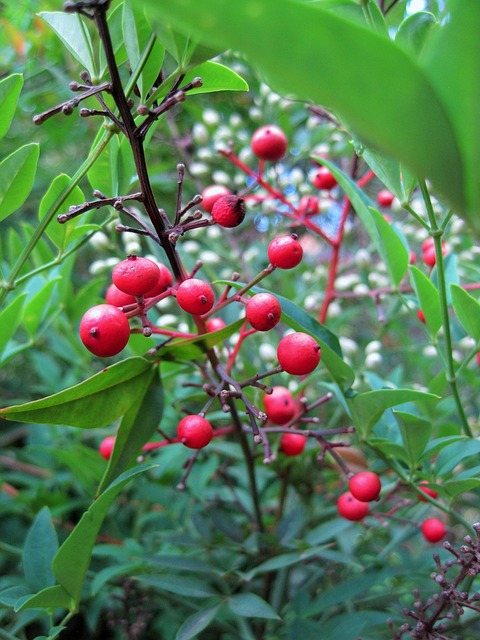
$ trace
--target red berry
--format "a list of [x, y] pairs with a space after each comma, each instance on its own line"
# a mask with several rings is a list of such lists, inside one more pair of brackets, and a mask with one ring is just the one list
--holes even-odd
[[136, 303], [136, 297], [126, 293], [117, 288], [116, 285], [112, 283], [108, 288], [106, 294], [105, 299], [107, 303], [118, 307], [122, 307], [127, 305]]
[[379, 477], [376, 473], [368, 471], [360, 472], [351, 477], [349, 481], [349, 489], [354, 498], [363, 502], [367, 502], [377, 500], [381, 489], [381, 482]]
[[342, 494], [337, 501], [337, 509], [339, 514], [347, 520], [356, 521], [362, 520], [369, 512], [369, 503], [360, 501], [353, 496], [350, 491], [349, 491]]
[[280, 444], [280, 448], [283, 453], [288, 456], [294, 456], [298, 455], [302, 453], [306, 445], [307, 440], [306, 436], [300, 434], [288, 433], [283, 433], [281, 437]]
[[279, 363], [286, 372], [293, 375], [305, 375], [312, 372], [317, 366], [321, 357], [321, 351], [320, 347], [313, 337], [303, 332], [296, 332], [283, 337], [280, 341], [277, 348], [277, 356]]
[[425, 315], [423, 311], [421, 310], [417, 310], [417, 316], [420, 321], [425, 324], [426, 322]]
[[282, 309], [279, 301], [273, 294], [267, 293], [259, 293], [250, 298], [246, 306], [246, 316], [248, 321], [255, 330], [262, 331], [268, 331], [278, 324], [281, 318]]
[[200, 449], [209, 444], [213, 436], [213, 429], [210, 423], [204, 418], [202, 416], [193, 414], [185, 416], [179, 423], [177, 429], [177, 435], [179, 440], [187, 447], [194, 449]]
[[313, 216], [319, 214], [319, 206], [318, 199], [313, 196], [304, 196], [299, 200], [298, 211], [299, 216]]
[[112, 274], [112, 282], [123, 292], [136, 296], [141, 296], [145, 294], [156, 286], [160, 279], [160, 271], [156, 263], [146, 258], [131, 255], [114, 267]]
[[112, 454], [116, 439], [116, 436], [108, 436], [104, 438], [99, 447], [99, 452], [104, 459], [109, 460]]
[[271, 394], [265, 394], [263, 400], [265, 411], [269, 420], [276, 424], [281, 425], [288, 423], [293, 418], [296, 413], [296, 408], [293, 396], [287, 388], [280, 386], [274, 386]]
[[216, 317], [211, 317], [206, 323], [206, 327], [208, 332], [212, 332], [220, 330], [224, 328], [225, 328], [226, 324], [223, 320], [223, 319]]
[[386, 208], [391, 206], [395, 196], [388, 190], [384, 189], [379, 191], [377, 195], [377, 202], [379, 206], [384, 207]]
[[146, 298], [152, 298], [157, 296], [164, 292], [167, 289], [172, 286], [173, 282], [173, 277], [171, 272], [166, 266], [161, 263], [156, 263], [159, 269], [160, 273], [160, 278], [156, 286], [151, 289], [144, 294]]
[[[438, 493], [433, 489], [427, 486], [423, 486], [427, 484], [426, 480], [421, 482], [420, 481], [420, 486], [418, 487], [421, 492], [435, 499], [438, 497]], [[419, 500], [423, 502], [428, 502], [428, 500], [421, 496], [419, 496]]]
[[107, 357], [116, 355], [125, 347], [129, 339], [130, 333], [130, 328], [128, 320], [124, 313], [118, 307], [108, 304], [100, 304], [89, 309], [84, 315], [80, 323], [80, 337], [85, 347], [95, 355], [102, 357]]
[[271, 241], [267, 250], [269, 260], [272, 265], [278, 268], [285, 269], [290, 269], [295, 267], [301, 262], [303, 255], [303, 249], [301, 245], [298, 241], [296, 235], [294, 234], [287, 236], [279, 236]]
[[316, 173], [313, 179], [313, 183], [316, 188], [324, 190], [332, 190], [337, 184], [337, 180], [333, 175], [328, 168], [324, 167], [320, 167]]
[[[428, 237], [422, 244], [423, 259], [425, 264], [431, 268], [435, 267], [436, 261], [436, 257], [435, 250], [434, 241], [432, 237]], [[446, 255], [447, 251], [446, 243], [442, 242], [442, 255]]]
[[259, 158], [263, 160], [274, 161], [280, 160], [286, 153], [288, 142], [287, 138], [282, 130], [277, 125], [266, 125], [259, 128], [253, 135], [251, 141], [251, 147], [254, 154]]
[[214, 304], [214, 292], [210, 285], [201, 279], [191, 278], [182, 282], [177, 289], [177, 300], [180, 307], [185, 311], [194, 315], [200, 315], [211, 310]]
[[218, 185], [212, 185], [207, 187], [203, 190], [201, 194], [202, 198], [202, 207], [207, 213], [211, 213], [214, 203], [220, 198], [231, 194], [230, 190], [226, 186]]
[[438, 542], [443, 539], [446, 533], [446, 528], [444, 524], [440, 519], [436, 518], [429, 518], [423, 522], [421, 527], [422, 533], [425, 539], [429, 542], [433, 543]]
[[223, 227], [232, 228], [240, 225], [244, 218], [246, 213], [245, 204], [243, 198], [233, 195], [227, 195], [219, 198], [214, 204], [211, 211], [211, 214], [216, 223]]

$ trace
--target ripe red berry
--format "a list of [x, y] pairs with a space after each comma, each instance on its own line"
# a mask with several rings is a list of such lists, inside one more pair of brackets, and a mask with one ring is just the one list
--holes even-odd
[[164, 292], [167, 289], [172, 286], [173, 282], [173, 278], [172, 274], [168, 268], [163, 264], [158, 262], [157, 265], [159, 269], [160, 273], [160, 278], [156, 286], [149, 290], [144, 294], [146, 298], [152, 298], [157, 296]]
[[377, 202], [379, 206], [384, 207], [386, 208], [391, 206], [395, 196], [389, 190], [385, 189], [379, 191], [377, 195]]
[[423, 522], [421, 527], [422, 533], [425, 539], [429, 542], [434, 543], [438, 542], [444, 538], [446, 533], [446, 528], [444, 524], [440, 519], [436, 518], [429, 518]]
[[269, 260], [272, 265], [278, 268], [285, 269], [290, 269], [295, 267], [301, 262], [303, 255], [303, 249], [301, 245], [298, 241], [296, 235], [293, 234], [288, 236], [279, 236], [272, 240], [269, 245], [267, 251]]
[[[422, 244], [423, 259], [425, 264], [431, 268], [435, 266], [436, 262], [436, 258], [434, 242], [433, 238], [429, 236]], [[446, 243], [442, 242], [442, 255], [446, 256], [447, 250]]]
[[379, 477], [376, 473], [368, 471], [360, 472], [351, 477], [349, 481], [349, 489], [352, 495], [358, 500], [365, 502], [369, 502], [375, 500], [377, 500], [381, 489], [381, 482]]
[[353, 496], [350, 491], [349, 491], [342, 494], [337, 501], [337, 509], [339, 514], [347, 520], [356, 521], [362, 520], [369, 512], [369, 503], [360, 501]]
[[279, 301], [273, 294], [267, 293], [259, 293], [250, 298], [246, 306], [246, 316], [248, 321], [255, 330], [262, 331], [268, 331], [278, 324], [281, 318], [282, 309]]
[[[418, 487], [421, 492], [435, 499], [438, 497], [438, 492], [425, 485], [427, 484], [427, 481], [421, 481], [419, 487]], [[425, 498], [419, 495], [419, 500], [423, 502], [427, 502], [429, 501]]]
[[99, 448], [99, 452], [105, 460], [109, 460], [112, 454], [116, 439], [116, 436], [108, 436], [101, 441]]
[[227, 195], [219, 198], [213, 205], [211, 212], [212, 217], [216, 223], [225, 228], [232, 228], [241, 224], [245, 217], [246, 212], [244, 199], [235, 195]]
[[307, 440], [306, 436], [300, 434], [288, 433], [283, 433], [281, 437], [280, 444], [280, 448], [283, 453], [288, 456], [294, 456], [298, 455], [302, 453], [306, 445]]
[[302, 332], [296, 332], [283, 337], [280, 341], [277, 348], [277, 356], [279, 363], [286, 372], [293, 375], [305, 375], [312, 372], [317, 366], [320, 361], [321, 355], [321, 348], [312, 336]]
[[212, 213], [212, 208], [214, 204], [217, 200], [223, 196], [227, 196], [231, 194], [230, 190], [226, 186], [218, 185], [212, 185], [207, 187], [203, 190], [201, 194], [202, 198], [202, 208], [208, 213]]
[[271, 394], [265, 394], [263, 400], [265, 411], [269, 420], [276, 424], [281, 425], [288, 423], [293, 418], [296, 413], [296, 408], [293, 396], [287, 388], [280, 386], [274, 386]]
[[141, 296], [145, 294], [156, 286], [160, 279], [160, 271], [156, 263], [146, 258], [131, 255], [115, 266], [112, 273], [112, 282], [123, 292], [136, 296]]
[[200, 279], [195, 278], [191, 278], [182, 282], [177, 289], [177, 301], [180, 307], [185, 311], [194, 315], [201, 315], [211, 310], [214, 304], [214, 292], [210, 285], [206, 282]]
[[126, 345], [129, 339], [130, 333], [130, 328], [128, 320], [124, 313], [118, 307], [108, 304], [100, 304], [89, 309], [84, 315], [80, 323], [80, 337], [85, 347], [95, 355], [102, 357], [109, 357], [120, 353]]
[[313, 179], [313, 183], [315, 187], [322, 190], [326, 190], [331, 191], [337, 184], [337, 180], [333, 175], [328, 168], [324, 167], [320, 167], [316, 173]]
[[263, 160], [274, 161], [280, 160], [286, 153], [288, 142], [287, 138], [283, 131], [276, 125], [266, 125], [259, 128], [253, 135], [251, 141], [251, 147], [254, 154], [259, 158]]
[[319, 214], [319, 206], [318, 199], [313, 196], [304, 196], [299, 200], [298, 211], [299, 216], [313, 216]]
[[179, 423], [177, 429], [177, 435], [179, 440], [187, 447], [194, 449], [200, 449], [209, 444], [213, 436], [213, 429], [210, 423], [200, 415], [192, 414], [184, 417]]
[[105, 297], [106, 303], [114, 306], [121, 307], [131, 304], [137, 303], [135, 296], [125, 293], [117, 288], [115, 284], [112, 283], [108, 288]]
[[421, 310], [417, 310], [417, 316], [420, 321], [425, 324], [426, 322], [425, 315], [423, 311]]
[[223, 320], [223, 319], [216, 317], [211, 317], [206, 323], [206, 327], [208, 332], [212, 332], [220, 330], [224, 328], [225, 328], [226, 324]]

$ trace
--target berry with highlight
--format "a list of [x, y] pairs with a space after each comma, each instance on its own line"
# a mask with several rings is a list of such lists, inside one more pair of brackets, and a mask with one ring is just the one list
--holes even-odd
[[177, 289], [177, 301], [180, 307], [185, 311], [193, 315], [201, 315], [211, 310], [214, 304], [214, 293], [212, 287], [206, 282], [200, 279], [195, 278], [191, 278], [182, 282]]
[[286, 336], [280, 340], [277, 350], [277, 358], [284, 371], [293, 375], [306, 375], [312, 372], [317, 366], [321, 358], [321, 349], [319, 344], [308, 334], [301, 332], [295, 332]]
[[255, 330], [262, 331], [268, 331], [278, 324], [281, 318], [282, 311], [280, 302], [273, 294], [267, 293], [260, 293], [253, 296], [248, 302], [246, 306], [246, 316], [248, 321]]
[[177, 434], [178, 438], [186, 447], [194, 449], [201, 449], [208, 445], [213, 436], [213, 429], [210, 423], [200, 415], [192, 414], [184, 417], [179, 423], [177, 427]]

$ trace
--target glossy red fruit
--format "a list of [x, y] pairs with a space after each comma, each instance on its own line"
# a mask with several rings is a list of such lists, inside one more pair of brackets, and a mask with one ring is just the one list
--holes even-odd
[[224, 328], [225, 328], [226, 324], [223, 319], [216, 317], [211, 317], [206, 323], [206, 327], [208, 332], [212, 332], [220, 330]]
[[80, 323], [80, 337], [85, 347], [95, 355], [102, 357], [108, 357], [113, 356], [121, 352], [128, 342], [130, 335], [130, 328], [128, 320], [124, 313], [118, 307], [108, 304], [100, 304], [89, 309], [84, 315]]
[[267, 250], [269, 260], [272, 265], [278, 268], [285, 269], [290, 269], [295, 267], [301, 262], [303, 255], [303, 249], [295, 234], [290, 235], [279, 236], [271, 241]]
[[381, 488], [381, 482], [379, 477], [376, 473], [368, 471], [360, 472], [351, 477], [349, 481], [349, 489], [351, 494], [358, 500], [365, 502], [369, 502], [378, 499]]
[[[421, 481], [419, 487], [418, 487], [421, 492], [429, 496], [435, 500], [438, 496], [438, 492], [431, 488], [427, 486], [424, 486], [428, 483], [425, 481]], [[425, 498], [419, 495], [419, 500], [423, 502], [427, 502], [429, 501]]]
[[271, 394], [265, 394], [263, 400], [265, 412], [269, 420], [275, 424], [280, 425], [288, 423], [296, 414], [296, 406], [293, 396], [289, 390], [282, 386], [274, 386]]
[[377, 198], [377, 202], [381, 208], [382, 207], [387, 208], [391, 206], [395, 196], [389, 190], [385, 189], [378, 191]]
[[209, 444], [213, 436], [213, 429], [211, 425], [206, 419], [199, 415], [194, 414], [185, 416], [179, 423], [177, 429], [177, 435], [179, 440], [187, 447], [194, 449], [200, 449]]
[[210, 285], [206, 282], [200, 279], [195, 278], [191, 278], [182, 282], [177, 289], [177, 301], [180, 307], [185, 311], [194, 315], [200, 315], [206, 313], [211, 310], [214, 304], [214, 292]]
[[152, 298], [158, 296], [172, 286], [173, 282], [173, 278], [172, 274], [168, 268], [163, 264], [158, 262], [157, 265], [159, 269], [160, 273], [160, 278], [156, 286], [144, 294], [146, 298]]
[[118, 307], [122, 307], [128, 305], [136, 303], [136, 297], [126, 293], [125, 293], [117, 288], [115, 284], [112, 283], [108, 288], [105, 297], [107, 303]]
[[158, 267], [156, 263], [146, 258], [131, 255], [115, 266], [112, 273], [112, 281], [121, 291], [134, 296], [142, 296], [152, 289], [158, 284], [161, 275]]
[[425, 315], [423, 311], [421, 310], [417, 310], [417, 316], [420, 321], [425, 324], [426, 322]]
[[321, 351], [320, 347], [313, 337], [303, 332], [295, 332], [286, 336], [280, 340], [277, 349], [277, 358], [284, 371], [293, 375], [306, 375], [314, 370], [320, 361], [321, 355]]
[[446, 528], [444, 524], [440, 519], [436, 518], [429, 518], [423, 522], [421, 527], [422, 533], [425, 539], [429, 542], [434, 543], [438, 542], [444, 538], [446, 533]]
[[331, 191], [337, 184], [337, 180], [333, 175], [328, 168], [324, 167], [320, 167], [313, 177], [313, 183], [315, 187], [322, 190], [326, 190]]
[[225, 228], [232, 228], [241, 224], [245, 217], [246, 212], [244, 199], [235, 195], [227, 195], [219, 198], [214, 204], [211, 211], [211, 214], [216, 223]]
[[299, 200], [298, 211], [299, 216], [313, 216], [319, 214], [319, 204], [318, 199], [314, 196], [304, 196]]
[[227, 196], [231, 194], [231, 192], [226, 186], [220, 185], [212, 185], [207, 187], [201, 192], [202, 200], [201, 206], [207, 213], [211, 213], [213, 206], [217, 200], [223, 196]]
[[[431, 268], [435, 267], [436, 261], [436, 256], [435, 252], [434, 241], [432, 237], [428, 237], [422, 244], [423, 260], [425, 264]], [[442, 242], [442, 255], [446, 256], [447, 250], [446, 243]]]
[[356, 521], [362, 520], [369, 512], [369, 503], [360, 501], [353, 496], [350, 491], [349, 491], [342, 494], [337, 501], [337, 510], [340, 515], [347, 520]]
[[116, 439], [116, 436], [108, 436], [101, 441], [99, 448], [99, 453], [105, 460], [109, 460], [112, 454]]
[[273, 294], [267, 293], [260, 293], [255, 295], [247, 302], [246, 309], [246, 318], [253, 328], [259, 331], [268, 331], [278, 324], [281, 318], [282, 310], [280, 302]]
[[283, 453], [288, 456], [295, 456], [301, 454], [306, 446], [307, 438], [306, 436], [300, 434], [288, 433], [283, 433], [281, 437], [280, 444], [280, 448]]
[[280, 160], [286, 153], [288, 142], [287, 138], [283, 131], [276, 125], [266, 125], [259, 128], [253, 135], [251, 141], [251, 147], [254, 154], [260, 159], [274, 162]]

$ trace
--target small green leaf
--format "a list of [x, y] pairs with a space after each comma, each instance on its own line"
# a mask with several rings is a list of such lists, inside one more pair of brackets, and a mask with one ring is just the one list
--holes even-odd
[[451, 498], [455, 498], [459, 495], [468, 491], [472, 491], [480, 487], [480, 478], [468, 478], [470, 479], [459, 480], [455, 480], [449, 481], [442, 483], [442, 486]]
[[23, 404], [0, 409], [0, 418], [40, 424], [56, 424], [73, 426], [85, 429], [97, 428], [111, 424], [128, 410], [137, 399], [140, 392], [144, 389], [145, 379], [151, 376], [152, 363], [140, 357], [133, 357], [112, 365], [77, 385], [42, 399]]
[[281, 620], [280, 616], [276, 612], [271, 605], [254, 593], [247, 593], [243, 594], [238, 594], [230, 597], [228, 601], [228, 606], [234, 614], [244, 617]]
[[19, 325], [22, 319], [24, 302], [27, 295], [23, 293], [16, 298], [6, 307], [0, 312], [0, 356], [4, 351]]
[[432, 431], [432, 424], [427, 420], [413, 414], [397, 411], [393, 411], [394, 414], [399, 424], [404, 446], [407, 453], [410, 465], [412, 469], [416, 467], [430, 439]]
[[423, 311], [427, 325], [433, 335], [437, 334], [442, 324], [442, 319], [439, 293], [432, 281], [421, 271], [416, 266], [411, 266], [410, 271], [412, 283], [418, 299], [421, 311]]
[[61, 279], [60, 275], [59, 277], [53, 278], [46, 282], [44, 286], [26, 303], [24, 310], [22, 321], [23, 325], [31, 337], [33, 338], [40, 324], [48, 312], [53, 291], [56, 285]]
[[187, 618], [179, 629], [175, 638], [175, 640], [191, 640], [197, 637], [199, 633], [205, 629], [212, 621], [215, 617], [220, 606], [221, 605], [215, 605], [215, 606], [204, 609], [194, 614]]
[[195, 67], [187, 73], [182, 84], [186, 84], [191, 81], [196, 77], [202, 78], [203, 83], [201, 87], [190, 90], [187, 95], [203, 93], [209, 93], [221, 91], [249, 91], [248, 84], [237, 73], [225, 66], [216, 62], [211, 61], [207, 61], [202, 64]]
[[93, 81], [97, 78], [97, 75], [92, 42], [87, 28], [78, 13], [50, 12], [40, 12], [39, 15], [52, 29], [62, 41], [66, 48], [72, 55], [89, 73]]
[[35, 143], [31, 143], [23, 146], [15, 151], [0, 163], [0, 221], [4, 219], [19, 208], [25, 201], [30, 193], [33, 185], [36, 172], [39, 155], [39, 145]]
[[195, 578], [181, 576], [173, 574], [169, 575], [163, 574], [160, 576], [136, 576], [138, 581], [160, 591], [166, 591], [166, 592], [193, 598], [207, 598], [216, 595], [216, 591], [206, 582]]
[[394, 288], [397, 289], [405, 274], [407, 272], [409, 260], [409, 254], [404, 243], [391, 224], [376, 210], [372, 208], [372, 213], [380, 235], [381, 243], [380, 249], [382, 258], [387, 266]]
[[395, 42], [408, 51], [409, 51], [419, 58], [425, 46], [427, 39], [438, 24], [435, 17], [432, 13], [424, 11], [419, 11], [407, 17], [399, 26], [395, 36]]
[[451, 294], [453, 307], [458, 318], [467, 333], [476, 341], [480, 341], [480, 303], [471, 295], [460, 286], [453, 284], [451, 286]]
[[[38, 214], [39, 220], [42, 220], [50, 211], [60, 197], [71, 185], [72, 180], [67, 174], [61, 174], [55, 177], [41, 201]], [[69, 238], [79, 222], [80, 216], [64, 224], [60, 224], [56, 219], [51, 219], [45, 230], [47, 235], [57, 248], [63, 249], [67, 246]], [[67, 212], [70, 206], [74, 206], [82, 203], [86, 200], [80, 187], [76, 186], [63, 201], [62, 205], [63, 211]]]
[[168, 359], [181, 361], [185, 360], [189, 361], [203, 357], [207, 350], [222, 342], [238, 331], [244, 322], [242, 318], [230, 324], [218, 331], [205, 333], [192, 338], [177, 340], [167, 344], [159, 351], [159, 355], [164, 359]]
[[46, 588], [33, 596], [29, 596], [19, 599], [15, 606], [15, 611], [18, 612], [28, 609], [46, 609], [53, 612], [56, 609], [67, 609], [72, 611], [75, 609], [75, 605], [69, 593], [60, 585], [55, 585]]
[[0, 112], [2, 116], [0, 120], [0, 139], [5, 136], [9, 129], [15, 113], [18, 101], [23, 85], [23, 76], [20, 74], [13, 74], [0, 81]]
[[327, 546], [316, 546], [303, 551], [294, 552], [277, 555], [263, 562], [259, 565], [245, 574], [244, 575], [244, 579], [249, 581], [258, 574], [274, 571], [301, 563], [305, 562], [314, 557], [321, 557]]
[[26, 579], [32, 591], [39, 591], [45, 588], [53, 586], [55, 582], [52, 566], [52, 561], [58, 549], [58, 538], [52, 522], [51, 516], [48, 508], [44, 507], [37, 515], [29, 530], [25, 543], [23, 554], [23, 566]]

